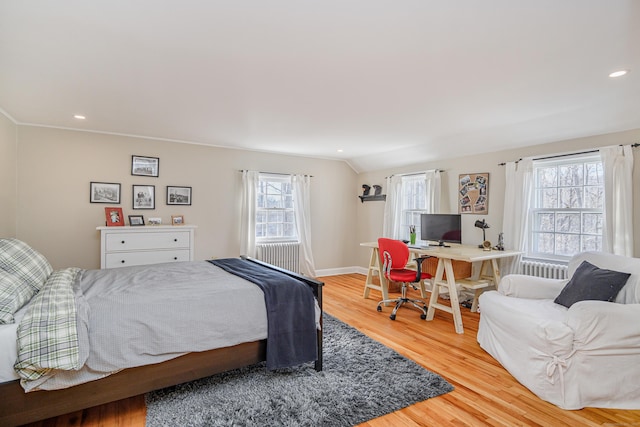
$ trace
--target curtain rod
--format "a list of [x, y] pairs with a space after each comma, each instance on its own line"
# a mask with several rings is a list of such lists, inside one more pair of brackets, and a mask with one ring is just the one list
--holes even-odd
[[[263, 174], [277, 175], [288, 176], [296, 175], [297, 174], [285, 173], [278, 173], [272, 172], [258, 171], [258, 173]], [[305, 176], [313, 177], [313, 175], [303, 174]], [[249, 170], [239, 170], [239, 172], [242, 172], [247, 171]]]
[[[427, 172], [425, 171], [421, 172], [417, 172], [404, 174], [393, 174], [387, 177], [384, 178], [386, 179], [397, 175], [402, 176], [413, 176], [423, 174]], [[434, 171], [439, 172], [445, 172], [445, 170], [437, 169]]]
[[[599, 149], [594, 149], [596, 150], [591, 150], [579, 152], [562, 154], [535, 158], [532, 160], [543, 160], [570, 156], [586, 154], [595, 153], [599, 152]], [[630, 145], [633, 148], [640, 146], [640, 143], [635, 143]], [[507, 163], [503, 162], [498, 164], [499, 166], [503, 166]], [[521, 158], [514, 163], [517, 163], [523, 159]], [[624, 146], [621, 143], [620, 146]]]

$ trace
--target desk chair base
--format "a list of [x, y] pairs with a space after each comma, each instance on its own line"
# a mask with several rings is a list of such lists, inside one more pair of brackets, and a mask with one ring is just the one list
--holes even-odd
[[[426, 303], [422, 300], [418, 299], [412, 299], [407, 297], [407, 286], [403, 283], [401, 290], [401, 297], [394, 299], [389, 299], [380, 301], [377, 306], [377, 311], [380, 312], [382, 311], [382, 305], [388, 303], [395, 302], [396, 304], [389, 317], [392, 321], [396, 319], [396, 314], [399, 308], [406, 303], [410, 303], [416, 308], [422, 311], [420, 318], [425, 320], [427, 316], [427, 307]], [[412, 287], [417, 290], [417, 287]]]

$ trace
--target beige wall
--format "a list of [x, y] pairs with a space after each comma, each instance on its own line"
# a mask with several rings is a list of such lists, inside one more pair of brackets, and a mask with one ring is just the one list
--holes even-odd
[[[195, 253], [196, 259], [239, 255], [239, 198], [241, 182], [241, 169], [288, 173], [312, 174], [312, 227], [313, 249], [317, 269], [354, 266], [356, 256], [344, 242], [355, 242], [356, 198], [352, 191], [357, 181], [354, 171], [344, 162], [288, 156], [93, 133], [18, 125], [18, 178], [17, 237], [27, 241], [46, 256], [55, 268], [70, 266], [99, 268], [99, 234], [95, 229], [104, 223], [104, 204], [90, 204], [89, 187], [91, 181], [122, 183], [121, 204], [125, 216], [133, 214], [162, 217], [164, 223], [169, 223], [172, 214], [183, 214], [187, 223], [196, 224]], [[156, 210], [132, 210], [132, 184], [156, 185]], [[131, 155], [160, 157], [159, 178], [131, 176]], [[192, 186], [193, 206], [167, 206], [165, 201], [166, 185]]]
[[[586, 150], [610, 145], [640, 143], [640, 128], [636, 130], [557, 142], [548, 144], [473, 156], [462, 157], [414, 165], [397, 169], [384, 170], [358, 175], [355, 191], [361, 191], [360, 186], [364, 184], [383, 186], [383, 193], [386, 192], [385, 177], [395, 174], [414, 172], [431, 169], [441, 169], [445, 171], [442, 176], [443, 189], [442, 194], [442, 213], [457, 213], [457, 183], [460, 174], [489, 172], [489, 203], [487, 215], [463, 215], [463, 244], [479, 244], [482, 240], [482, 231], [474, 227], [474, 222], [479, 219], [485, 219], [491, 228], [486, 230], [488, 240], [496, 242], [502, 226], [505, 184], [504, 167], [497, 164], [508, 161], [514, 161], [522, 157], [551, 155], [565, 152]], [[357, 207], [357, 238], [360, 242], [377, 240], [382, 231], [384, 202], [367, 202]], [[634, 220], [635, 256], [640, 255], [640, 215], [636, 214]], [[357, 265], [362, 266], [368, 265], [370, 255], [368, 250], [354, 245], [354, 249], [358, 254]], [[640, 182], [640, 148], [634, 150], [634, 183]], [[640, 212], [640, 185], [636, 185], [634, 192], [634, 212]]]
[[[239, 214], [240, 168], [273, 172], [312, 174], [312, 221], [313, 247], [317, 270], [367, 266], [370, 253], [358, 243], [378, 239], [382, 230], [384, 202], [360, 202], [361, 184], [381, 184], [385, 193], [385, 176], [436, 168], [443, 169], [443, 212], [457, 212], [457, 184], [459, 173], [489, 172], [490, 176], [488, 215], [463, 215], [463, 243], [475, 244], [481, 241], [481, 231], [473, 227], [474, 220], [485, 218], [491, 227], [487, 232], [487, 238], [495, 242], [502, 226], [505, 182], [504, 167], [497, 164], [527, 156], [540, 156], [617, 144], [640, 142], [640, 129], [612, 134], [577, 139], [475, 156], [462, 157], [357, 175], [346, 163], [342, 162], [175, 143], [137, 138], [27, 126], [17, 126], [0, 115], [0, 162], [3, 186], [0, 190], [1, 211], [0, 230], [3, 236], [16, 236], [28, 242], [45, 254], [56, 268], [74, 265], [84, 268], [97, 268], [99, 264], [99, 235], [95, 227], [104, 224], [104, 204], [89, 204], [89, 181], [117, 182], [122, 184], [121, 205], [125, 215], [161, 216], [166, 224], [172, 214], [184, 214], [186, 222], [198, 225], [196, 233], [196, 259], [239, 255]], [[156, 185], [156, 209], [152, 211], [132, 209], [131, 184]], [[159, 178], [130, 176], [131, 158], [134, 154], [161, 158]], [[165, 199], [166, 185], [193, 186], [193, 206], [166, 206]], [[635, 215], [635, 255], [640, 254], [640, 218]], [[634, 212], [640, 211], [637, 185], [634, 196]], [[640, 181], [640, 167], [634, 167], [634, 182]], [[640, 152], [635, 149], [635, 164], [640, 163]]]
[[17, 156], [16, 152], [17, 146], [17, 126], [5, 116], [0, 113], [0, 237], [15, 237], [16, 233], [16, 211], [17, 189], [17, 173], [16, 175]]

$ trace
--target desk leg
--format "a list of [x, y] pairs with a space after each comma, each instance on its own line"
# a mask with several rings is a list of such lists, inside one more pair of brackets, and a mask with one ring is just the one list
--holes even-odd
[[[381, 291], [383, 300], [389, 299], [388, 292], [388, 281], [381, 272], [382, 270], [380, 263], [379, 251], [378, 248], [372, 248], [371, 256], [366, 281], [363, 296], [364, 299], [369, 298], [370, 290], [373, 289]], [[379, 286], [373, 283], [373, 277], [376, 273], [378, 277], [380, 284]], [[386, 306], [389, 306], [387, 302]]]
[[[439, 258], [434, 282], [427, 314], [427, 321], [433, 320], [435, 309], [440, 309], [452, 313], [456, 333], [460, 334], [464, 333], [463, 325], [454, 273], [452, 266], [452, 261], [448, 259]], [[450, 302], [450, 307], [438, 303], [439, 291], [439, 286], [447, 286], [449, 292]], [[442, 282], [443, 272], [446, 272], [447, 278], [446, 282]]]

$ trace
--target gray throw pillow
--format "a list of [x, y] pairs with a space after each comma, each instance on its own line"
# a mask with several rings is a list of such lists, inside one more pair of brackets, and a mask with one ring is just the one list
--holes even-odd
[[568, 308], [577, 302], [585, 300], [595, 300], [613, 302], [620, 291], [623, 288], [631, 274], [604, 269], [599, 268], [584, 260], [576, 270], [571, 279], [556, 298], [554, 302]]

